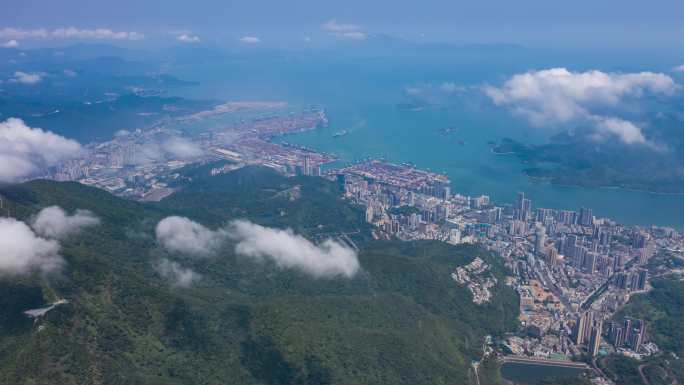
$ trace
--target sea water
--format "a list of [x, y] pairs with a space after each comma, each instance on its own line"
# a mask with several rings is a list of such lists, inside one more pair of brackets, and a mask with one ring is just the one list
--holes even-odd
[[[200, 85], [182, 90], [181, 96], [221, 100], [285, 100], [293, 106], [319, 106], [326, 109], [330, 122], [329, 127], [276, 139], [295, 143], [337, 155], [342, 164], [370, 157], [380, 157], [393, 162], [410, 162], [418, 167], [446, 173], [452, 179], [452, 192], [471, 196], [488, 195], [496, 202], [512, 202], [517, 191], [524, 191], [536, 207], [579, 210], [582, 206], [592, 208], [596, 216], [612, 218], [624, 224], [659, 225], [684, 229], [684, 195], [668, 195], [612, 188], [588, 188], [556, 185], [529, 179], [523, 172], [524, 166], [515, 155], [493, 154], [489, 142], [508, 137], [528, 143], [543, 143], [552, 134], [548, 131], [532, 127], [519, 117], [494, 105], [482, 94], [481, 85], [500, 84], [508, 75], [529, 69], [555, 66], [537, 57], [506, 61], [505, 56], [479, 58], [476, 54], [464, 58], [454, 55], [417, 57], [411, 55], [347, 57], [341, 54], [276, 55], [224, 60], [171, 69], [172, 73], [184, 79], [200, 81]], [[446, 92], [442, 87], [446, 81], [460, 86], [456, 92]], [[348, 131], [347, 135], [336, 137], [332, 135], [342, 130]]]

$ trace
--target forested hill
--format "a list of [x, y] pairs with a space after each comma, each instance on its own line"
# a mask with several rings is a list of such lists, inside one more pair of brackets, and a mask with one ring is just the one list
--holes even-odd
[[[57, 272], [44, 273], [2, 274], [0, 281], [0, 384], [435, 384], [468, 384], [470, 361], [478, 355], [483, 335], [500, 333], [515, 327], [518, 308], [517, 295], [503, 284], [503, 268], [487, 252], [475, 247], [456, 247], [434, 242], [371, 241], [362, 212], [340, 199], [336, 184], [317, 178], [285, 178], [261, 168], [246, 168], [211, 178], [198, 174], [180, 191], [158, 204], [143, 204], [119, 199], [105, 192], [78, 184], [38, 181], [0, 188], [0, 193], [13, 218], [31, 224], [43, 208], [56, 205], [75, 217], [75, 210], [89, 210], [100, 222], [58, 239], [64, 263]], [[326, 237], [346, 233], [358, 248], [359, 272], [352, 276], [317, 277], [264, 258], [249, 258], [237, 254], [235, 240], [230, 238], [211, 255], [195, 257], [162, 249], [154, 232], [158, 221], [173, 215], [187, 217], [219, 233], [233, 219], [245, 219], [274, 228], [290, 228], [320, 245]], [[492, 263], [499, 280], [492, 303], [480, 306], [472, 303], [469, 291], [452, 281], [450, 272], [478, 256]], [[193, 271], [191, 284], [178, 284], [159, 268], [162, 260]], [[68, 300], [34, 322], [21, 312], [37, 308], [61, 298]]]

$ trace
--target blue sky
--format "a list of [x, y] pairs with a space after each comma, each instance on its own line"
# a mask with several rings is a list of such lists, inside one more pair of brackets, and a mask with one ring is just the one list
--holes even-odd
[[317, 39], [331, 38], [331, 34], [321, 26], [334, 18], [339, 25], [354, 25], [367, 36], [385, 33], [406, 38], [464, 42], [508, 42], [532, 45], [595, 46], [613, 47], [617, 46], [664, 47], [679, 45], [684, 41], [684, 0], [579, 0], [562, 2], [550, 0], [505, 0], [453, 1], [433, 0], [411, 1], [381, 0], [349, 0], [345, 1], [297, 0], [293, 1], [273, 0], [230, 1], [212, 0], [178, 1], [174, 0], [160, 1], [125, 0], [113, 1], [71, 0], [54, 1], [36, 0], [4, 0], [0, 21], [0, 27], [29, 28], [56, 28], [73, 26], [77, 28], [104, 28], [139, 31], [148, 36], [159, 36], [180, 30], [198, 34], [205, 42], [236, 36], [255, 36], [262, 40], [283, 43], [299, 41], [304, 38]]

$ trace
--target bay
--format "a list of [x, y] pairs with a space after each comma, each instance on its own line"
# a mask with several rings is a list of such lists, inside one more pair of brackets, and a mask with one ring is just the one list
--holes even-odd
[[[530, 143], [542, 143], [549, 138], [549, 132], [529, 126], [520, 118], [494, 106], [484, 97], [479, 87], [485, 84], [496, 84], [507, 74], [526, 68], [553, 65], [535, 57], [502, 62], [486, 57], [479, 60], [457, 56], [433, 57], [356, 58], [321, 56], [303, 56], [285, 57], [274, 55], [251, 60], [235, 60], [197, 64], [187, 67], [170, 69], [179, 78], [199, 81], [201, 86], [186, 89], [180, 96], [226, 100], [284, 100], [296, 107], [315, 105], [325, 108], [330, 121], [329, 127], [276, 139], [298, 144], [337, 155], [341, 163], [354, 162], [369, 157], [380, 157], [393, 162], [410, 162], [418, 167], [446, 173], [452, 179], [452, 192], [473, 196], [485, 194], [497, 202], [513, 202], [517, 191], [524, 191], [536, 207], [579, 210], [582, 206], [592, 208], [596, 217], [608, 217], [624, 224], [669, 226], [684, 230], [684, 195], [668, 195], [612, 188], [588, 188], [556, 185], [529, 179], [523, 172], [524, 165], [514, 156], [491, 153], [489, 142], [508, 137]], [[457, 85], [457, 92], [445, 92], [445, 84]], [[347, 135], [334, 137], [335, 132], [347, 130]], [[448, 135], [442, 131], [449, 127]]]

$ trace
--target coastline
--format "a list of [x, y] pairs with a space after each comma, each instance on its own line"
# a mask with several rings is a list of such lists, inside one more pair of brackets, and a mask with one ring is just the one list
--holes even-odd
[[[629, 187], [617, 185], [612, 185], [596, 184], [596, 185], [576, 183], [558, 183], [554, 181], [557, 178], [553, 176], [543, 177], [537, 177], [529, 175], [527, 172], [523, 171], [524, 175], [533, 180], [548, 180], [553, 185], [567, 187], [579, 187], [587, 189], [609, 189], [643, 193], [664, 196], [684, 196], [684, 191], [674, 192], [657, 191], [648, 189]], [[520, 158], [520, 153], [514, 151], [496, 151], [500, 146], [490, 146], [490, 152], [495, 155], [517, 155], [520, 159], [520, 163], [525, 164], [525, 161]]]
[[[540, 177], [532, 176], [524, 171], [521, 173], [531, 180], [535, 181], [549, 181], [549, 183], [555, 186], [580, 188], [589, 189], [606, 189], [619, 190], [665, 196], [684, 196], [684, 191], [680, 192], [662, 192], [645, 189], [633, 188], [623, 186], [611, 185], [593, 185], [573, 184], [559, 183], [554, 181], [555, 177], [550, 176], [548, 177]], [[490, 150], [495, 155], [517, 155], [517, 153], [513, 151], [509, 152], [497, 152], [493, 149]]]
[[562, 187], [567, 187], [587, 189], [605, 189], [627, 191], [631, 192], [646, 193], [651, 195], [668, 196], [684, 196], [684, 192], [660, 192], [642, 189], [630, 188], [622, 186], [604, 185], [595, 186], [578, 184], [572, 184], [560, 183], [554, 182], [554, 177], [539, 177], [531, 176], [524, 172], [522, 173], [529, 179], [535, 181], [548, 181], [552, 185]]

